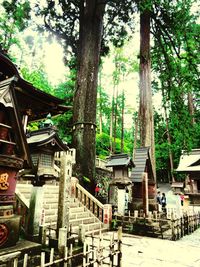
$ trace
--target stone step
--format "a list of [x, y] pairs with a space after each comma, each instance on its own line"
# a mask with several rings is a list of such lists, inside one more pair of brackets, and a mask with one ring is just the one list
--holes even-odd
[[[103, 224], [93, 214], [76, 199], [74, 198], [70, 198], [70, 201], [69, 206], [70, 204], [69, 212], [70, 220], [69, 222], [72, 226], [72, 232], [74, 233], [78, 233], [79, 225], [84, 224], [86, 233], [99, 233], [100, 231], [104, 231], [103, 226]], [[44, 197], [43, 206], [45, 215], [44, 218], [44, 224], [53, 228], [56, 228], [57, 224], [58, 201], [59, 193], [59, 187], [54, 185], [44, 185]], [[32, 186], [31, 184], [17, 184], [17, 187], [21, 194], [29, 201], [30, 199], [31, 194]]]
[[92, 216], [90, 212], [87, 211], [79, 213], [71, 213], [71, 210], [70, 213], [70, 220], [73, 220], [81, 218], [87, 218]]
[[73, 213], [82, 213], [86, 211], [87, 211], [85, 207], [83, 206], [79, 206], [81, 207], [73, 207], [71, 208], [70, 206], [70, 211], [71, 215]]
[[[92, 217], [92, 214], [88, 211], [77, 213], [73, 212], [72, 214], [70, 210], [69, 212], [70, 220], [77, 220], [85, 218], [89, 218]], [[55, 209], [45, 209], [45, 216], [52, 216], [57, 215], [58, 210], [56, 209], [58, 208], [53, 208]]]
[[77, 202], [71, 202], [70, 204], [70, 208], [77, 208], [81, 206], [81, 204]]
[[94, 217], [85, 217], [87, 218], [78, 219], [70, 220], [70, 224], [73, 226], [77, 226], [81, 224], [85, 224], [83, 225], [96, 223], [100, 221], [96, 218]]
[[93, 234], [96, 235], [100, 235], [100, 234], [108, 231], [108, 228], [106, 228], [102, 226], [102, 228], [99, 228], [91, 231], [87, 231], [87, 233], [85, 234], [89, 235]]
[[[103, 229], [103, 225], [100, 221], [95, 223], [89, 224], [84, 224], [86, 234], [87, 233], [91, 233], [95, 231], [101, 231], [99, 230]], [[79, 226], [75, 226], [72, 228], [72, 232], [78, 234], [79, 230]]]
[[43, 207], [45, 210], [50, 209], [58, 209], [58, 203], [45, 203], [44, 202]]

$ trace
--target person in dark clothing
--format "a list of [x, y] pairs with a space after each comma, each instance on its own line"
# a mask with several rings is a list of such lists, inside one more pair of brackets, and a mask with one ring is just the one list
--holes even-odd
[[158, 205], [157, 206], [158, 212], [161, 212], [162, 211], [161, 200], [161, 194], [159, 190], [157, 193], [156, 200]]
[[162, 193], [161, 202], [163, 212], [166, 212], [166, 203], [167, 205], [165, 193]]
[[157, 203], [161, 205], [161, 198], [160, 191], [157, 192], [157, 198], [156, 196]]

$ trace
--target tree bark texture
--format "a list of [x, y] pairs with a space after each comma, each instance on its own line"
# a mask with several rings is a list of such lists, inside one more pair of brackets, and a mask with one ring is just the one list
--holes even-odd
[[102, 128], [103, 124], [102, 119], [102, 89], [101, 85], [102, 87], [101, 78], [102, 69], [101, 67], [99, 74], [99, 132], [101, 135], [103, 131]]
[[193, 126], [195, 122], [194, 115], [194, 109], [193, 98], [193, 94], [190, 92], [189, 91], [187, 97], [188, 95], [188, 105], [189, 113], [191, 117], [191, 123]]
[[135, 154], [137, 146], [138, 132], [138, 120], [137, 116], [134, 120], [135, 129], [134, 130], [133, 134], [134, 138], [133, 149], [133, 162], [135, 158]]
[[155, 179], [156, 178], [155, 165], [155, 155], [154, 132], [154, 126], [153, 113], [152, 100], [151, 81], [151, 77], [150, 72], [151, 72], [150, 49], [150, 11], [143, 11], [140, 16], [140, 108], [139, 112], [140, 124], [140, 132], [141, 146], [147, 147], [150, 146], [150, 151], [153, 170]]
[[[124, 91], [123, 89], [122, 100], [122, 109], [121, 113], [122, 111], [121, 116], [122, 116], [121, 123], [121, 153], [125, 152], [124, 151], [124, 112], [125, 114], [124, 109], [125, 105], [124, 101], [125, 103], [124, 95]], [[124, 82], [124, 79], [123, 80]]]
[[88, 187], [91, 192], [94, 188], [95, 166], [95, 160], [96, 156], [95, 141], [96, 117], [97, 84], [98, 76], [99, 61], [100, 49], [102, 33], [103, 17], [105, 6], [98, 0], [85, 0], [81, 2], [80, 28], [79, 33], [78, 67], [76, 87], [74, 99], [73, 116], [73, 144], [76, 149], [76, 166], [75, 170], [80, 181], [83, 181], [84, 176], [91, 180]]

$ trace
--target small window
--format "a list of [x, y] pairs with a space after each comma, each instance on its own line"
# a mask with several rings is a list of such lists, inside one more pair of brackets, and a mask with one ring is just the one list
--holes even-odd
[[39, 154], [32, 154], [31, 156], [33, 164], [34, 165], [36, 166], [38, 162]]
[[48, 154], [41, 154], [40, 160], [40, 164], [43, 166], [52, 166], [52, 163], [53, 159], [52, 155]]

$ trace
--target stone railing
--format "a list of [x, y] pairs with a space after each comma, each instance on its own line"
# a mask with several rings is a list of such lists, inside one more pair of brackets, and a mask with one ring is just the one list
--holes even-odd
[[15, 213], [21, 216], [21, 226], [24, 232], [26, 232], [27, 225], [28, 221], [29, 203], [25, 198], [20, 192], [18, 189], [16, 189], [15, 194], [16, 199], [15, 208]]
[[112, 219], [112, 206], [109, 204], [103, 204], [98, 200], [91, 194], [79, 184], [78, 179], [74, 177], [72, 177], [72, 181], [71, 188], [72, 197], [74, 197], [76, 198], [88, 209], [102, 222], [109, 227], [110, 224]]

